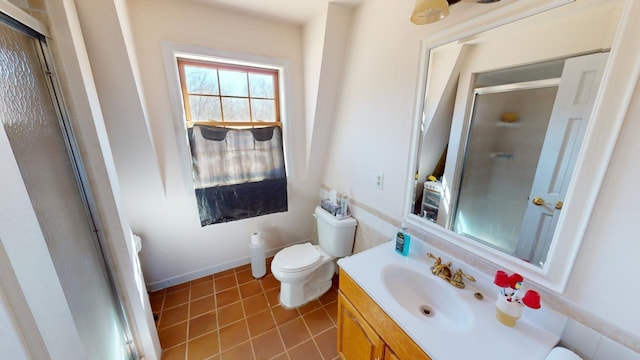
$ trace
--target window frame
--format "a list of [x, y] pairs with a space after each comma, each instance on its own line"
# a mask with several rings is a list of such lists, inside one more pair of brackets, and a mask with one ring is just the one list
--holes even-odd
[[[239, 65], [218, 60], [201, 60], [178, 56], [176, 59], [181, 88], [183, 107], [185, 114], [187, 127], [191, 127], [194, 125], [208, 125], [235, 128], [251, 128], [276, 125], [282, 128], [282, 123], [280, 119], [280, 101], [279, 86], [280, 70], [256, 65]], [[274, 88], [274, 98], [256, 97], [251, 96], [250, 86], [248, 86], [248, 96], [234, 96], [218, 94], [198, 94], [190, 93], [187, 86], [185, 71], [185, 66], [191, 66], [209, 69], [239, 71], [249, 74], [255, 74], [268, 75], [273, 78]], [[218, 98], [220, 104], [222, 119], [218, 121], [216, 120], [192, 120], [191, 107], [189, 97], [191, 95], [208, 96]], [[249, 121], [226, 121], [224, 118], [223, 98], [230, 98], [247, 99], [249, 103]], [[275, 104], [275, 121], [254, 121], [251, 103], [251, 99], [264, 100], [273, 100]], [[218, 74], [218, 90], [220, 90], [220, 79]]]
[[280, 115], [287, 179], [289, 183], [296, 181], [295, 174], [297, 174], [294, 150], [296, 142], [294, 136], [301, 124], [293, 121], [288, 115], [294, 112], [293, 106], [296, 101], [296, 96], [291, 92], [293, 75], [289, 60], [266, 56], [216, 49], [203, 46], [189, 45], [168, 41], [161, 42], [171, 115], [176, 142], [179, 165], [182, 174], [185, 194], [193, 194], [194, 188], [191, 165], [191, 157], [181, 87], [176, 59], [180, 57], [195, 60], [201, 60], [214, 62], [219, 61], [240, 65], [261, 67], [279, 70], [278, 84], [278, 92]]

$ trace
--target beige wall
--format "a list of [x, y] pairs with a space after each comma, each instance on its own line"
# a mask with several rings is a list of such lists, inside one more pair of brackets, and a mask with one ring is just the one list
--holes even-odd
[[[154, 141], [161, 170], [160, 178], [165, 188], [148, 195], [131, 193], [127, 203], [133, 229], [143, 237], [143, 266], [147, 282], [160, 287], [224, 269], [247, 261], [249, 240], [252, 232], [260, 230], [267, 243], [267, 249], [277, 249], [285, 245], [310, 239], [313, 227], [312, 214], [317, 190], [309, 186], [304, 174], [306, 158], [305, 139], [303, 70], [303, 36], [301, 27], [257, 18], [248, 15], [183, 1], [167, 1], [135, 0], [128, 3], [134, 47], [141, 75], [141, 89], [144, 93], [149, 127]], [[294, 164], [297, 170], [289, 182], [289, 212], [200, 228], [195, 199], [190, 180], [183, 175], [180, 152], [186, 150], [186, 140], [176, 135], [162, 50], [163, 40], [184, 45], [279, 59], [288, 63], [290, 72], [289, 107], [287, 130], [293, 132], [289, 146], [293, 146]], [[156, 174], [136, 173], [121, 173], [122, 177], [152, 177]], [[112, 146], [125, 146], [118, 143], [118, 134], [114, 133]]]
[[[410, 135], [413, 118], [413, 105], [418, 63], [419, 41], [431, 32], [429, 27], [415, 27], [408, 22], [406, 16], [411, 6], [408, 1], [405, 7], [382, 0], [367, 0], [354, 14], [351, 48], [348, 53], [341, 100], [336, 115], [336, 123], [330, 155], [325, 172], [324, 184], [340, 189], [361, 204], [393, 219], [401, 219], [405, 195], [405, 179], [410, 151]], [[640, 94], [636, 94], [629, 116], [611, 163], [609, 171], [566, 291], [561, 297], [576, 306], [577, 310], [636, 336], [640, 336], [640, 312], [631, 311], [640, 293], [638, 278], [629, 272], [640, 260], [639, 242], [635, 240], [634, 219], [639, 210], [640, 191], [634, 183], [639, 170], [630, 162], [640, 154], [640, 147], [632, 138], [640, 123], [636, 114], [640, 108]], [[375, 172], [383, 172], [385, 183], [383, 191], [375, 189]], [[625, 295], [614, 297], [622, 288]]]

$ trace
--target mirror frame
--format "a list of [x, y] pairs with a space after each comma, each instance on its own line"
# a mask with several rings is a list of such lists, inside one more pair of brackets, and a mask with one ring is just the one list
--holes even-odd
[[565, 289], [600, 190], [621, 129], [627, 114], [640, 74], [640, 43], [634, 38], [640, 31], [640, 22], [633, 21], [632, 15], [640, 13], [640, 0], [623, 0], [623, 8], [601, 84], [567, 194], [564, 208], [558, 222], [544, 267], [538, 267], [456, 233], [411, 213], [413, 194], [420, 142], [422, 114], [425, 101], [428, 63], [431, 49], [470, 36], [570, 3], [575, 0], [536, 0], [508, 4], [475, 19], [458, 24], [444, 31], [440, 31], [421, 41], [420, 58], [416, 93], [409, 165], [406, 184], [404, 215], [406, 223], [478, 256], [506, 270], [519, 273], [536, 284], [557, 293], [562, 293]]

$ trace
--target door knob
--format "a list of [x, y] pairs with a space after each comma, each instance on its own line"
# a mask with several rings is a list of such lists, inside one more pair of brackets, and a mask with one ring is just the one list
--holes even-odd
[[557, 203], [556, 201], [555, 208], [555, 209], [560, 210], [563, 208], [563, 203], [562, 201], [558, 201]]
[[535, 197], [532, 199], [532, 203], [535, 205], [539, 206], [545, 204], [545, 200], [539, 197]]

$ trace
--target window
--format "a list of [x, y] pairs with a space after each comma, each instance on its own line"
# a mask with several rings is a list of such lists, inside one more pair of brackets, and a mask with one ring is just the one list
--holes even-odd
[[188, 127], [198, 124], [238, 128], [272, 125], [281, 126], [278, 93], [278, 70], [210, 62], [178, 58], [178, 63], [185, 113]]
[[241, 65], [176, 57], [191, 155], [191, 168], [200, 218], [201, 226], [287, 211], [287, 184], [284, 157], [278, 80], [280, 75], [277, 69]]

